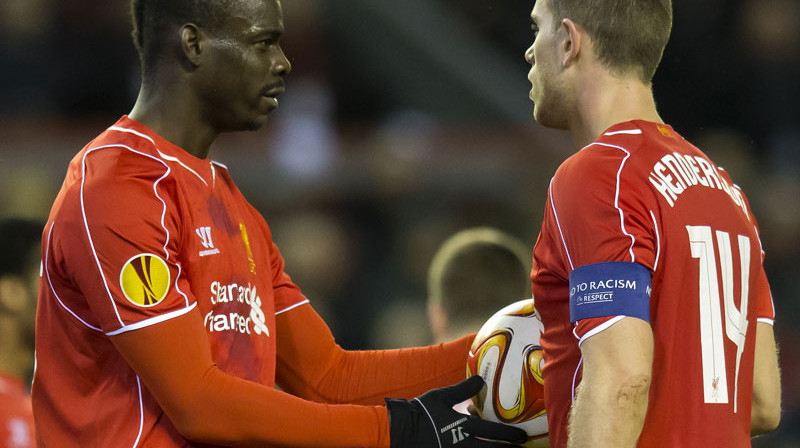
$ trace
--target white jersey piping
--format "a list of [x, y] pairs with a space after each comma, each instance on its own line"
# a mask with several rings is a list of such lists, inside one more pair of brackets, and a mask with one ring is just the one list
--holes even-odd
[[140, 419], [139, 430], [136, 438], [132, 446], [134, 448], [138, 446], [140, 440], [143, 433], [144, 425], [144, 414], [143, 395], [141, 382], [140, 377], [136, 375], [137, 388], [138, 396], [139, 407]]
[[102, 333], [102, 329], [91, 325], [80, 317], [77, 314], [64, 304], [54, 287], [50, 276], [49, 265], [49, 260], [52, 231], [55, 224], [55, 222], [53, 222], [48, 232], [47, 242], [45, 252], [45, 259], [43, 263], [45, 276], [47, 280], [50, 289], [60, 306], [77, 320], [90, 329]]
[[147, 135], [137, 131], [130, 129], [122, 127], [117, 126], [113, 126], [108, 129], [110, 130], [131, 133], [147, 140], [152, 143], [157, 152], [158, 152], [159, 156], [168, 161], [174, 162], [178, 164], [187, 170], [192, 173], [197, 177], [207, 186], [209, 185], [204, 178], [198, 173], [194, 170], [185, 164], [179, 159], [175, 157], [164, 154], [160, 150], [153, 139]]
[[631, 262], [636, 262], [634, 251], [635, 239], [634, 235], [628, 232], [625, 226], [624, 212], [619, 205], [620, 185], [620, 181], [621, 173], [627, 161], [630, 157], [630, 152], [623, 147], [604, 143], [595, 142], [587, 146], [587, 147], [595, 145], [603, 146], [618, 149], [622, 151], [626, 154], [619, 166], [616, 176], [616, 181], [614, 201], [614, 207], [618, 210], [620, 219], [620, 226], [623, 234], [629, 237], [631, 241], [629, 248], [629, 253], [631, 258]]
[[[614, 317], [600, 325], [587, 332], [584, 336], [579, 338], [578, 345], [579, 346], [586, 340], [591, 337], [605, 330], [614, 324], [626, 317], [625, 315], [619, 315]], [[573, 329], [573, 335], [578, 338], [577, 334], [575, 333], [575, 329]]]
[[106, 333], [107, 336], [113, 336], [127, 332], [143, 328], [169, 320], [186, 314], [196, 307], [197, 303], [196, 302], [186, 307], [167, 313], [162, 314], [128, 325], [122, 327], [116, 330]]
[[550, 187], [548, 189], [548, 193], [550, 197], [551, 207], [554, 215], [561, 239], [571, 270], [574, 270], [574, 266], [568, 249], [564, 235], [560, 222], [556, 208], [553, 193], [554, 184], [555, 178], [553, 178], [550, 183]]
[[603, 134], [606, 136], [611, 136], [623, 134], [628, 135], [638, 135], [642, 134], [642, 130], [640, 129], [632, 129], [628, 130], [622, 130], [607, 132]]
[[653, 269], [653, 273], [657, 270], [660, 257], [660, 233], [657, 221], [655, 216], [652, 210], [650, 210], [650, 214], [654, 225], [656, 237], [656, 254]]
[[300, 306], [304, 304], [309, 303], [308, 299], [302, 301], [276, 312], [275, 313], [276, 316], [280, 314], [284, 313]]

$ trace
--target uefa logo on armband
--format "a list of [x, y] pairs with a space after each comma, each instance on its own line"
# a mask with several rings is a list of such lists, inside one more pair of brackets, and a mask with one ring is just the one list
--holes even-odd
[[155, 255], [146, 253], [134, 256], [125, 263], [120, 274], [120, 284], [123, 294], [129, 301], [138, 306], [148, 307], [156, 305], [166, 296], [170, 283], [170, 274], [166, 262], [161, 258]]

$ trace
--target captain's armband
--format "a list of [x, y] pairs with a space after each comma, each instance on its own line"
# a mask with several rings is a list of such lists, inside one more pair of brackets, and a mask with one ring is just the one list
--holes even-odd
[[605, 262], [583, 266], [574, 270], [570, 274], [570, 294], [569, 298], [570, 306], [570, 320], [574, 323], [582, 319], [615, 316], [626, 316], [635, 317], [649, 322], [650, 318], [651, 273], [649, 269], [640, 264], [632, 262]]

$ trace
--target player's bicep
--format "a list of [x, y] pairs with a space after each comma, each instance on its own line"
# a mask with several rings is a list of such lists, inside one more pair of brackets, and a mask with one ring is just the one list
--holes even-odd
[[583, 359], [583, 377], [582, 382], [586, 382], [588, 387], [616, 387], [627, 384], [641, 385], [648, 384], [651, 376], [654, 346], [652, 329], [648, 322], [636, 318], [624, 317], [613, 325], [585, 341], [581, 346], [581, 352]]

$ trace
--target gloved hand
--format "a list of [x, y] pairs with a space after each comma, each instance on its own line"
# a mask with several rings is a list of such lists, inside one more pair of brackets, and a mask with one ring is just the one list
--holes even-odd
[[476, 395], [485, 384], [481, 376], [475, 375], [461, 383], [440, 389], [434, 389], [410, 401], [399, 399], [386, 399], [386, 404], [389, 411], [390, 425], [390, 448], [444, 448], [448, 447], [469, 448], [490, 448], [494, 447], [511, 448], [526, 441], [528, 436], [522, 429], [488, 421], [475, 417], [459, 413], [451, 407]]

